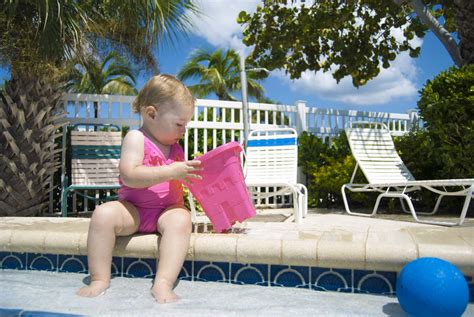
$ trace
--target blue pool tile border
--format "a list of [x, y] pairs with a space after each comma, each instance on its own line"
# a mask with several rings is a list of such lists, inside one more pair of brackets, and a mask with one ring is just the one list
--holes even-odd
[[[238, 284], [247, 284], [278, 287], [292, 287], [323, 291], [334, 291], [338, 292], [376, 294], [390, 296], [395, 296], [396, 288], [397, 272], [315, 267], [287, 265], [281, 265], [246, 263], [238, 263], [202, 261], [186, 261], [183, 266], [179, 275], [179, 280], [200, 281], [205, 282], [209, 281]], [[14, 252], [0, 252], [0, 269], [35, 270], [57, 272], [88, 273], [87, 257], [78, 255], [64, 255]], [[156, 260], [145, 258], [114, 257], [112, 263], [112, 275], [118, 277], [141, 278], [154, 278], [156, 271]], [[468, 283], [470, 294], [470, 302], [474, 302], [474, 281], [472, 277], [465, 277]]]

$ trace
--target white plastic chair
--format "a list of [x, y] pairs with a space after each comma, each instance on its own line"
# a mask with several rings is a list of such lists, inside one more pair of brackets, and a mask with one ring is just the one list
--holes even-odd
[[[400, 158], [395, 148], [389, 129], [384, 123], [376, 122], [350, 122], [345, 130], [352, 153], [357, 163], [349, 183], [342, 186], [341, 190], [346, 211], [349, 215], [368, 216], [374, 216], [378, 209], [381, 199], [386, 197], [399, 198], [404, 211], [411, 214], [417, 222], [430, 224], [450, 226], [462, 225], [474, 192], [474, 179], [458, 179], [424, 180], [417, 181]], [[439, 195], [434, 208], [431, 212], [417, 214], [433, 215], [437, 212], [443, 196], [461, 196], [465, 197], [459, 220], [455, 222], [447, 222], [419, 219], [412, 202], [407, 193], [419, 190], [424, 188]], [[379, 192], [372, 213], [359, 213], [350, 211], [346, 190], [353, 192]], [[353, 183], [357, 170], [360, 166], [368, 184], [357, 184]], [[455, 189], [447, 191], [450, 187]], [[408, 205], [407, 210], [404, 202]]]
[[[308, 196], [306, 186], [297, 182], [298, 153], [297, 142], [297, 134], [296, 130], [289, 128], [275, 128], [271, 129], [257, 129], [250, 132], [248, 136], [244, 171], [246, 176], [245, 180], [252, 198], [257, 200], [291, 194], [294, 212], [294, 220], [299, 223], [307, 214], [307, 204]], [[279, 189], [272, 192], [263, 192], [258, 189], [262, 187], [273, 187]]]

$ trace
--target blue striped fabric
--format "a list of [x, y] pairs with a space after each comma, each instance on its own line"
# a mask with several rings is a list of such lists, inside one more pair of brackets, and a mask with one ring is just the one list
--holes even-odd
[[269, 139], [253, 140], [249, 140], [248, 143], [248, 147], [254, 147], [273, 146], [279, 146], [294, 145], [298, 144], [296, 138], [282, 138], [280, 139]]
[[120, 157], [121, 145], [113, 146], [103, 146], [81, 145], [76, 145], [72, 147], [72, 158], [75, 159], [119, 159]]

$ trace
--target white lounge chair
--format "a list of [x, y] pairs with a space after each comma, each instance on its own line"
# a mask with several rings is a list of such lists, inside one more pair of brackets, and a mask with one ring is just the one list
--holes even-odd
[[[474, 179], [416, 180], [407, 168], [397, 153], [388, 127], [384, 123], [376, 122], [350, 122], [345, 130], [352, 153], [356, 160], [356, 166], [351, 178], [350, 183], [343, 185], [341, 189], [346, 212], [351, 215], [368, 216], [374, 216], [378, 209], [381, 199], [386, 197], [399, 198], [404, 211], [411, 214], [417, 222], [430, 224], [450, 226], [461, 225], [464, 220], [473, 195], [474, 187]], [[436, 213], [443, 197], [448, 196], [461, 196], [465, 198], [458, 222], [448, 222], [419, 219], [412, 202], [407, 193], [418, 190], [423, 188], [439, 195], [433, 210], [428, 213], [417, 213], [427, 215], [432, 215]], [[352, 212], [349, 207], [346, 190], [353, 192], [379, 192], [372, 213], [362, 213]], [[353, 183], [357, 170], [360, 167], [369, 184], [357, 184]], [[407, 211], [404, 201], [408, 207]]]
[[[306, 186], [297, 182], [298, 153], [297, 142], [297, 134], [296, 130], [289, 128], [275, 128], [273, 129], [257, 129], [250, 132], [248, 136], [244, 172], [246, 177], [245, 180], [252, 198], [257, 200], [286, 195], [292, 195], [292, 199], [295, 222], [301, 222], [302, 218], [306, 217], [308, 196]], [[261, 192], [259, 188], [272, 187], [277, 189], [272, 192]]]

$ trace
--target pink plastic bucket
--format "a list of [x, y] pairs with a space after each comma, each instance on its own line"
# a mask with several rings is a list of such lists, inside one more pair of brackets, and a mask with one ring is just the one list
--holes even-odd
[[231, 142], [216, 148], [197, 158], [201, 163], [202, 170], [199, 174], [204, 178], [201, 180], [192, 180], [188, 187], [193, 195], [200, 204], [213, 225], [215, 232], [221, 232], [227, 230], [237, 221], [241, 222], [255, 215], [256, 211], [248, 192], [243, 175], [240, 159], [241, 145], [236, 142]]

